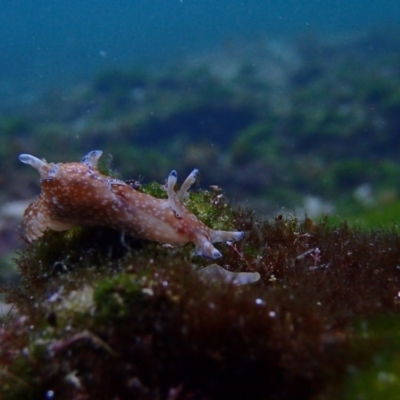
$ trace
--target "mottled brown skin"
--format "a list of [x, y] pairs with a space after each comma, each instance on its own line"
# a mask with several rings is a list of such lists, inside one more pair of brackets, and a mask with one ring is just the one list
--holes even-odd
[[97, 163], [102, 151], [92, 151], [85, 156], [81, 162], [50, 164], [26, 154], [19, 156], [22, 162], [32, 165], [41, 174], [41, 195], [25, 210], [23, 225], [27, 239], [31, 241], [41, 237], [48, 228], [57, 231], [63, 231], [76, 226], [106, 226], [136, 237], [181, 246], [193, 241], [196, 247], [196, 254], [218, 259], [222, 255], [211, 243], [237, 240], [243, 238], [243, 232], [214, 231], [196, 218], [183, 204], [183, 200], [190, 186], [195, 180], [197, 170], [193, 171], [184, 182], [177, 194], [173, 189], [177, 179], [175, 170], [171, 172], [167, 184], [168, 199], [159, 199], [137, 191], [122, 181], [114, 179], [100, 173], [97, 168]]

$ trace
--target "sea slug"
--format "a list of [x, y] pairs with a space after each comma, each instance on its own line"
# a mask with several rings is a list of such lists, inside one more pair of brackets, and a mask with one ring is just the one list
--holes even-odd
[[81, 162], [59, 163], [50, 163], [28, 154], [20, 154], [19, 160], [34, 167], [39, 173], [41, 178], [41, 194], [24, 212], [23, 226], [27, 240], [32, 241], [42, 236], [48, 228], [55, 231], [63, 231], [78, 226], [106, 226], [135, 237], [172, 245], [183, 246], [190, 242], [195, 243], [195, 254], [215, 259], [219, 258], [223, 255], [211, 243], [240, 240], [245, 233], [238, 231], [223, 231], [210, 229], [184, 206], [183, 201], [190, 187], [195, 181], [198, 170], [194, 170], [185, 180], [179, 190], [175, 192], [174, 187], [177, 181], [177, 174], [174, 170], [169, 174], [166, 186], [167, 199], [156, 198], [135, 189], [123, 181], [109, 177], [99, 172], [97, 165], [103, 151], [96, 150], [88, 153]]

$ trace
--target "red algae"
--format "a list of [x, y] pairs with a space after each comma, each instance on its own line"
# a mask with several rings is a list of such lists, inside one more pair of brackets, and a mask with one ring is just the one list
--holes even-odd
[[258, 282], [238, 287], [229, 283], [204, 283], [194, 269], [189, 250], [172, 251], [158, 244], [125, 238], [123, 242], [117, 232], [99, 229], [93, 237], [93, 230], [81, 229], [59, 234], [48, 233], [36, 243], [28, 245], [17, 260], [21, 276], [20, 287], [7, 289], [7, 299], [15, 304], [15, 311], [2, 328], [0, 357], [2, 398], [44, 398], [50, 390], [61, 399], [101, 398], [138, 399], [207, 399], [234, 398], [315, 399], [341, 396], [352, 368], [365, 368], [383, 345], [373, 328], [361, 331], [355, 326], [378, 316], [398, 313], [400, 238], [395, 230], [362, 231], [345, 225], [331, 228], [328, 224], [279, 217], [274, 221], [261, 221], [247, 210], [236, 210], [232, 215], [236, 226], [247, 232], [244, 240], [226, 249], [221, 267], [233, 271], [258, 272], [262, 279]]

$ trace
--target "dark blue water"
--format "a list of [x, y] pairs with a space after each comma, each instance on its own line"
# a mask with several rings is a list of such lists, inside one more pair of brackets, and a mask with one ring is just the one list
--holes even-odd
[[395, 0], [189, 0], [12, 0], [2, 0], [0, 15], [0, 81], [11, 79], [20, 82], [38, 83], [67, 81], [76, 78], [89, 76], [96, 71], [111, 66], [123, 66], [131, 64], [151, 64], [162, 69], [165, 64], [173, 64], [192, 53], [213, 47], [218, 43], [243, 37], [247, 39], [261, 35], [288, 36], [304, 31], [315, 31], [322, 35], [342, 34], [395, 24], [400, 21], [400, 2]]

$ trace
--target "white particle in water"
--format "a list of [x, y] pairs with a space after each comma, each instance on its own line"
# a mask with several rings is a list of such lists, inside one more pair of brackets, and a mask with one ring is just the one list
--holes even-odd
[[52, 399], [54, 398], [54, 394], [55, 394], [53, 390], [48, 390], [46, 393], [46, 399]]

